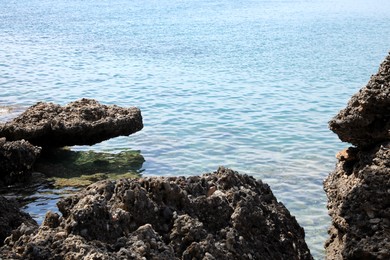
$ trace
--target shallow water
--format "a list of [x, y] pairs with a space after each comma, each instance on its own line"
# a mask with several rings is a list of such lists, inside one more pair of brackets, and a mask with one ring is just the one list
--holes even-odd
[[[46, 0], [0, 1], [0, 121], [8, 120], [27, 107], [39, 101], [48, 101], [64, 104], [83, 97], [94, 98], [105, 104], [140, 107], [146, 125], [142, 131], [129, 137], [116, 138], [91, 147], [76, 147], [72, 149], [118, 153], [123, 150], [139, 150], [145, 159], [142, 175], [191, 175], [214, 171], [221, 165], [252, 175], [268, 183], [279, 200], [284, 203], [305, 229], [308, 244], [316, 260], [324, 257], [323, 246], [330, 221], [326, 209], [326, 197], [322, 189], [322, 181], [335, 166], [334, 154], [349, 144], [343, 144], [328, 130], [327, 123], [346, 103], [350, 96], [366, 83], [390, 50], [390, 4], [387, 0], [359, 1], [287, 0], [283, 1], [205, 0], [111, 1], [79, 0], [60, 1]], [[47, 209], [53, 209], [59, 196], [57, 191], [47, 191], [50, 196], [42, 195], [42, 190], [35, 195], [41, 199], [28, 205], [26, 210], [39, 220]], [[16, 107], [5, 114], [3, 107]]]

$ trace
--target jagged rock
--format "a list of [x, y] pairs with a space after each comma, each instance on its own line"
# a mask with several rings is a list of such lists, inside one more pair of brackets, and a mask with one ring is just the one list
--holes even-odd
[[342, 141], [349, 142], [356, 146], [343, 150], [336, 155], [338, 162], [335, 169], [324, 182], [324, 188], [327, 194], [329, 214], [332, 218], [332, 225], [329, 230], [330, 237], [325, 244], [327, 260], [350, 259], [390, 259], [390, 141], [390, 55], [385, 60], [381, 65], [377, 74], [372, 76], [368, 84], [352, 97], [345, 109], [329, 122], [330, 129], [336, 133]]
[[374, 145], [381, 142], [390, 140], [390, 54], [381, 65], [377, 74], [371, 77], [367, 85], [351, 98], [346, 108], [340, 111], [338, 115], [333, 118], [329, 123], [330, 129], [337, 134], [342, 141], [351, 143], [356, 146], [365, 147]]
[[133, 134], [143, 128], [142, 118], [140, 110], [134, 107], [128, 108], [122, 108], [114, 105], [112, 106], [101, 105], [97, 101], [89, 99], [81, 99], [62, 107], [56, 104], [40, 102], [29, 108], [23, 113], [11, 121], [0, 126], [0, 137], [5, 137], [9, 140], [17, 140], [24, 139], [37, 146], [50, 147], [57, 147], [77, 145], [91, 145], [114, 137]]
[[[17, 228], [24, 222], [24, 226], [37, 227], [37, 223], [32, 219], [30, 215], [19, 210], [19, 206], [17, 202], [12, 200], [9, 200], [1, 196], [0, 197], [0, 246], [4, 245], [4, 239], [10, 235], [13, 230]], [[0, 256], [1, 259], [1, 253]]]
[[332, 225], [329, 231], [330, 237], [326, 244], [326, 254], [328, 260], [349, 259], [390, 259], [390, 142], [385, 142], [369, 150], [353, 149], [349, 151], [351, 160], [346, 160], [342, 158], [338, 161], [335, 171], [328, 176], [324, 183], [325, 190], [328, 197], [328, 205], [329, 213], [332, 218]]
[[40, 148], [32, 145], [28, 142], [24, 140], [14, 141], [7, 141], [6, 138], [0, 138], [0, 186], [13, 184], [13, 183], [26, 180], [31, 174], [33, 164], [34, 164], [41, 151]]
[[304, 240], [304, 231], [282, 203], [278, 202], [267, 185], [250, 177], [221, 167], [216, 173], [191, 177], [149, 177], [138, 179], [123, 179], [115, 181], [102, 181], [91, 185], [77, 194], [60, 200], [58, 204], [62, 217], [50, 212], [41, 227], [32, 234], [26, 235], [19, 229], [6, 240], [6, 245], [0, 249], [0, 254], [13, 259], [313, 259]]

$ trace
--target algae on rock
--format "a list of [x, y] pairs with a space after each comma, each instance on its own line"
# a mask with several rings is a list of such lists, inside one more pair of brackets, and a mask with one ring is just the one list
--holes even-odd
[[76, 187], [81, 186], [86, 186], [100, 180], [109, 179], [129, 178], [140, 177], [142, 170], [142, 166], [145, 160], [139, 151], [125, 150], [119, 153], [108, 153], [89, 151], [73, 151], [66, 148], [64, 149], [54, 149], [43, 154], [42, 156], [37, 162], [35, 166], [36, 170], [45, 174], [49, 179], [54, 181], [54, 185], [59, 187], [66, 186], [72, 186]]

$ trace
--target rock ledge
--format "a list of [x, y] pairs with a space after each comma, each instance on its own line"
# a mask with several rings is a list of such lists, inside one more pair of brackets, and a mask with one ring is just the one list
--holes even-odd
[[34, 145], [45, 147], [57, 147], [79, 145], [91, 145], [114, 137], [133, 134], [143, 128], [142, 118], [140, 110], [134, 107], [128, 108], [122, 108], [114, 105], [112, 106], [101, 105], [97, 101], [90, 99], [81, 99], [62, 107], [56, 104], [40, 102], [29, 108], [19, 116], [11, 121], [0, 126], [0, 137], [5, 137], [10, 141], [25, 139]]

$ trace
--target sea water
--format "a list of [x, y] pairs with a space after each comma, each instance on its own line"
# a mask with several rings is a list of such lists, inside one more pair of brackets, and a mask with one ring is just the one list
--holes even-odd
[[[120, 137], [89, 147], [74, 147], [75, 150], [90, 150], [116, 153], [128, 149], [140, 150], [145, 159], [142, 169], [143, 176], [192, 175], [215, 171], [220, 165], [257, 177], [269, 184], [279, 201], [285, 204], [306, 231], [306, 240], [315, 259], [324, 259], [323, 247], [330, 224], [322, 182], [335, 166], [335, 152], [349, 146], [328, 130], [327, 121], [346, 105], [348, 98], [366, 83], [390, 50], [390, 2], [386, 0], [357, 1], [297, 0], [272, 1], [254, 0], [53, 0], [0, 0], [0, 93], [1, 121], [8, 120], [27, 107], [41, 101], [63, 104], [82, 98], [93, 98], [104, 104], [139, 107], [143, 113], [144, 129], [129, 137]], [[42, 219], [45, 211], [54, 208], [59, 195], [47, 196], [47, 190], [43, 190], [44, 196], [32, 195], [39, 199], [27, 206], [26, 210], [38, 219]], [[6, 107], [14, 107], [16, 112], [4, 113]]]

